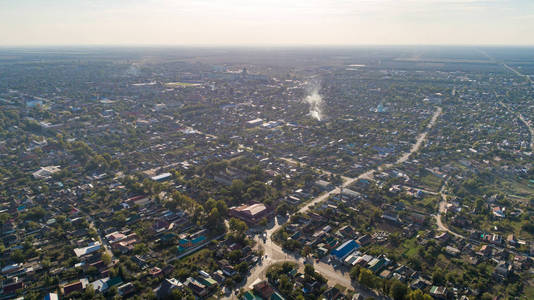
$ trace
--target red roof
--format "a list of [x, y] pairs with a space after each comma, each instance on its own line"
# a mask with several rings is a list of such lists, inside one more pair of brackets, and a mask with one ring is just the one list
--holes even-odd
[[83, 285], [81, 281], [77, 281], [77, 282], [72, 283], [64, 286], [63, 290], [65, 295], [67, 295], [73, 292], [83, 290]]

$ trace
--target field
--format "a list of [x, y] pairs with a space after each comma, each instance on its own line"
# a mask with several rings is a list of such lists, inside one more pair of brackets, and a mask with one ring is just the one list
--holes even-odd
[[197, 87], [202, 85], [200, 83], [196, 83], [180, 82], [169, 82], [164, 84], [168, 87]]

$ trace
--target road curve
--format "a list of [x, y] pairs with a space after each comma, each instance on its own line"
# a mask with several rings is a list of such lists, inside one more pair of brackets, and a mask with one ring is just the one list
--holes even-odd
[[[261, 263], [252, 269], [243, 287], [249, 289], [255, 281], [265, 279], [267, 268], [272, 264], [285, 261], [290, 261], [298, 263], [301, 265], [305, 262], [303, 260], [283, 251], [281, 247], [272, 241], [272, 234], [278, 230], [282, 224], [275, 218], [274, 224], [270, 228], [266, 230], [266, 238], [264, 242], [260, 237], [256, 238], [258, 247], [263, 248], [265, 257]], [[330, 265], [320, 261], [319, 262], [313, 261], [314, 268], [328, 280], [332, 284], [339, 284], [350, 289], [355, 289], [356, 283], [352, 282], [348, 273], [336, 270]], [[416, 141], [409, 151], [402, 155], [395, 163], [400, 164], [408, 160], [411, 155], [420, 150], [430, 130], [436, 123], [438, 118], [442, 113], [442, 108], [438, 106], [425, 130], [418, 136]], [[394, 164], [388, 163], [367, 171], [354, 178], [342, 177], [343, 181], [341, 187], [347, 187], [360, 179], [371, 179], [373, 174], [377, 171], [381, 171], [392, 167]], [[312, 206], [323, 201], [327, 200], [329, 196], [340, 193], [341, 188], [337, 187], [332, 190], [322, 194], [307, 203], [298, 210], [299, 213], [304, 213]], [[363, 287], [358, 286], [357, 290], [365, 297], [372, 297], [382, 299], [382, 297]], [[286, 162], [298, 163], [292, 159], [283, 158]], [[234, 294], [224, 299], [237, 299]], [[327, 174], [332, 173], [320, 170]]]
[[440, 231], [445, 231], [451, 234], [456, 237], [463, 239], [466, 239], [463, 235], [456, 233], [452, 231], [442, 222], [441, 218], [442, 214], [446, 214], [447, 200], [447, 193], [446, 195], [445, 190], [448, 180], [448, 178], [442, 186], [439, 193], [440, 193], [441, 200], [439, 204], [438, 212], [435, 216], [436, 223]]

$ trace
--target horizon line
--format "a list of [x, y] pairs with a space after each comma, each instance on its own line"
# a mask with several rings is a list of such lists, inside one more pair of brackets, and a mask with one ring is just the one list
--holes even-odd
[[49, 48], [350, 48], [373, 47], [521, 47], [534, 47], [534, 44], [475, 44], [388, 44], [306, 44], [133, 44], [123, 43], [125, 44], [12, 44], [0, 45], [0, 49]]

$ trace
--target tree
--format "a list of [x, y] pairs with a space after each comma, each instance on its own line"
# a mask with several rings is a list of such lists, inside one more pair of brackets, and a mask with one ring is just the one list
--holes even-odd
[[213, 198], [210, 198], [204, 203], [204, 207], [205, 211], [210, 211], [214, 208], [216, 207], [216, 202]]
[[438, 269], [436, 269], [432, 274], [432, 280], [435, 285], [441, 285], [444, 283], [445, 279], [445, 277], [442, 271]]
[[354, 280], [358, 279], [359, 278], [360, 268], [361, 268], [360, 265], [357, 265], [355, 266], [351, 269], [349, 274], [351, 279]]
[[14, 262], [19, 263], [23, 262], [25, 258], [22, 250], [18, 249], [11, 253], [11, 258]]
[[133, 250], [134, 254], [143, 254], [147, 252], [148, 251], [148, 247], [143, 243], [139, 243], [135, 245]]
[[216, 207], [221, 215], [224, 216], [226, 216], [228, 213], [228, 207], [226, 203], [222, 200], [218, 200], [216, 203]]
[[375, 277], [370, 270], [364, 268], [362, 269], [361, 269], [359, 274], [358, 281], [362, 284], [370, 288], [374, 288], [375, 286]]
[[487, 292], [486, 292], [482, 294], [481, 299], [484, 300], [489, 300], [493, 299], [493, 295]]
[[245, 185], [242, 180], [236, 179], [234, 181], [233, 179], [231, 186], [229, 187], [230, 195], [233, 199], [234, 204], [235, 203], [239, 203], [242, 199], [242, 194], [245, 187]]
[[400, 243], [401, 240], [399, 234], [395, 232], [396, 233], [393, 233], [389, 236], [390, 242], [392, 246], [397, 247]]
[[274, 177], [272, 185], [274, 188], [279, 190], [282, 189], [283, 185], [283, 180], [281, 175], [278, 175]]
[[242, 274], [246, 274], [248, 270], [248, 263], [244, 261], [240, 263], [236, 266], [236, 269]]
[[284, 203], [279, 204], [277, 208], [276, 209], [276, 213], [279, 215], [286, 215], [289, 209], [289, 205], [287, 203], [283, 202]]
[[92, 285], [88, 284], [82, 296], [82, 299], [87, 299], [87, 300], [96, 298], [95, 297], [95, 291]]
[[207, 220], [207, 225], [208, 229], [215, 231], [217, 231], [221, 229], [224, 229], [223, 222], [224, 221], [216, 207], [213, 207], [208, 215]]
[[241, 235], [245, 233], [248, 229], [248, 227], [245, 222], [240, 220], [236, 218], [231, 218], [229, 222], [229, 224], [230, 230]]
[[311, 264], [305, 264], [305, 268], [304, 269], [305, 275], [307, 275], [313, 277], [315, 274], [315, 270], [313, 265]]
[[307, 257], [312, 251], [312, 249], [308, 246], [304, 246], [301, 251], [301, 255], [305, 257]]
[[394, 300], [404, 300], [408, 292], [407, 286], [399, 281], [395, 280], [391, 286], [390, 293]]
[[107, 252], [103, 254], [102, 253], [101, 258], [105, 265], [109, 265], [111, 262], [111, 257]]

